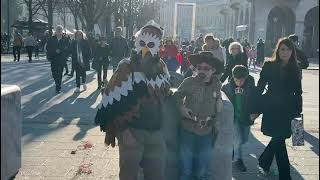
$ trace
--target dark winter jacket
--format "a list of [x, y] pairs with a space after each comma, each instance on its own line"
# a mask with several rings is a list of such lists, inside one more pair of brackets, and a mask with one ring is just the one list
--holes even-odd
[[126, 39], [122, 37], [118, 37], [120, 38], [113, 38], [111, 43], [110, 46], [111, 53], [111, 57], [114, 57], [123, 58], [128, 56], [129, 50], [128, 44]]
[[110, 48], [108, 44], [107, 44], [103, 47], [100, 46], [102, 45], [98, 45], [95, 50], [94, 53], [94, 57], [93, 61], [92, 66], [93, 69], [97, 70], [101, 69], [101, 66], [104, 66], [106, 69], [110, 63], [110, 58], [109, 60], [110, 52]]
[[[46, 48], [47, 52], [47, 58], [50, 62], [56, 64], [63, 65], [65, 64], [70, 52], [69, 50], [70, 46], [69, 42], [67, 38], [63, 37], [58, 41], [57, 37], [55, 36], [53, 36], [48, 39], [48, 40]], [[57, 52], [58, 48], [60, 52], [58, 54]]]
[[307, 57], [303, 51], [301, 49], [297, 48], [296, 49], [296, 54], [298, 63], [301, 69], [307, 69], [309, 65], [309, 63]]
[[259, 101], [260, 106], [260, 110], [263, 114], [261, 131], [266, 135], [273, 137], [289, 138], [291, 135], [291, 120], [296, 116], [300, 115], [302, 108], [302, 91], [299, 67], [288, 69], [288, 65], [283, 68], [278, 60], [273, 62], [265, 62], [261, 72], [257, 87], [259, 92], [257, 93], [261, 96], [267, 85], [267, 90], [265, 94], [262, 95]]
[[226, 58], [228, 58], [227, 62], [228, 62], [226, 66], [225, 71], [220, 80], [221, 80], [222, 84], [226, 79], [230, 80], [232, 76], [232, 69], [237, 65], [245, 65], [243, 66], [248, 67], [247, 64], [247, 55], [244, 53], [240, 53], [235, 56], [230, 55]]
[[264, 54], [264, 50], [265, 46], [263, 42], [258, 42], [257, 45], [257, 62], [263, 62], [264, 60], [265, 55]]
[[[90, 70], [90, 60], [92, 56], [91, 51], [91, 49], [87, 40], [80, 40], [80, 45], [82, 52], [82, 56], [84, 65], [83, 69], [84, 67], [86, 71]], [[75, 39], [72, 43], [71, 47], [71, 51], [72, 63], [73, 67], [76, 69], [80, 67], [81, 67], [78, 61], [77, 50], [77, 43], [78, 43]]]
[[[257, 94], [257, 90], [255, 86], [254, 78], [253, 77], [249, 75], [245, 83], [241, 88], [243, 88], [243, 97], [241, 106], [242, 108], [242, 115], [240, 119], [237, 119], [241, 122], [240, 123], [246, 126], [252, 125], [254, 121], [251, 121], [250, 115], [252, 112], [256, 103]], [[236, 86], [233, 80], [231, 80], [231, 81], [224, 85], [223, 86], [221, 90], [225, 93], [234, 106], [235, 104], [235, 90]]]

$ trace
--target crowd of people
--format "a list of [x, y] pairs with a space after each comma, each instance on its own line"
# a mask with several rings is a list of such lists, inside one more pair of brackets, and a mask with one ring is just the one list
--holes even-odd
[[[163, 32], [159, 25], [152, 21], [147, 24], [130, 40], [126, 40], [122, 35], [122, 27], [116, 27], [114, 36], [109, 43], [104, 35], [96, 39], [89, 37], [83, 32], [78, 29], [75, 33], [75, 39], [71, 40], [63, 35], [63, 27], [59, 25], [55, 29], [54, 35], [48, 38], [45, 46], [47, 58], [50, 62], [52, 74], [56, 87], [56, 93], [61, 93], [63, 70], [67, 65], [67, 61], [70, 56], [72, 68], [70, 76], [76, 73], [76, 93], [80, 93], [80, 86], [86, 91], [86, 72], [92, 68], [97, 71], [97, 89], [102, 91], [102, 100], [96, 116], [95, 121], [106, 134], [105, 144], [115, 146], [115, 138], [118, 139], [120, 159], [120, 180], [128, 180], [138, 176], [139, 167], [143, 168], [146, 179], [166, 179], [164, 175], [165, 164], [163, 157], [166, 147], [161, 130], [162, 124], [160, 109], [166, 96], [174, 97], [181, 116], [179, 131], [179, 138], [180, 180], [189, 180], [194, 176], [198, 179], [209, 179], [209, 163], [212, 158], [212, 150], [219, 132], [215, 117], [217, 113], [223, 112], [222, 92], [226, 94], [234, 108], [233, 166], [242, 172], [247, 171], [242, 152], [242, 145], [248, 141], [250, 127], [258, 116], [262, 114], [262, 124], [261, 131], [272, 139], [259, 158], [259, 166], [262, 173], [267, 176], [274, 156], [278, 166], [280, 180], [290, 180], [290, 165], [286, 148], [285, 140], [291, 136], [291, 120], [295, 117], [300, 115], [302, 108], [301, 68], [306, 68], [308, 64], [305, 57], [295, 44], [297, 36], [293, 35], [279, 39], [271, 59], [265, 61], [264, 54], [264, 41], [260, 39], [255, 47], [246, 40], [240, 42], [231, 38], [221, 41], [212, 34], [200, 35], [195, 41], [185, 41], [180, 43], [169, 38], [162, 40]], [[36, 41], [30, 33], [24, 40], [17, 32], [14, 37], [14, 60], [19, 62], [22, 43], [26, 48], [31, 63], [32, 53]], [[171, 72], [177, 72], [180, 67], [180, 72], [185, 78], [174, 94], [170, 89], [169, 77]], [[256, 87], [253, 77], [249, 75], [249, 66], [262, 66], [259, 79]], [[108, 83], [107, 79], [108, 65], [112, 66], [113, 74]], [[263, 93], [267, 85], [267, 91]]]
[[[156, 24], [152, 22], [146, 25], [136, 34], [135, 49], [131, 54], [129, 59], [121, 61], [102, 94], [102, 100], [96, 116], [95, 121], [106, 134], [105, 144], [115, 147], [115, 138], [118, 139], [120, 158], [120, 179], [125, 180], [137, 177], [140, 166], [142, 168], [146, 179], [166, 179], [164, 173], [165, 165], [163, 155], [166, 146], [161, 131], [162, 121], [160, 111], [164, 97], [169, 96], [174, 98], [181, 115], [179, 122], [179, 179], [184, 180], [195, 179], [210, 179], [209, 164], [212, 158], [212, 150], [219, 132], [215, 116], [218, 112], [223, 112], [223, 106], [221, 92], [225, 93], [231, 102], [234, 110], [233, 149], [233, 167], [244, 173], [247, 169], [243, 158], [242, 147], [249, 139], [250, 127], [258, 116], [262, 114], [262, 125], [261, 130], [265, 136], [270, 136], [271, 140], [259, 158], [258, 166], [262, 174], [267, 176], [274, 156], [278, 166], [280, 180], [291, 180], [290, 165], [286, 148], [285, 140], [291, 136], [291, 120], [300, 115], [302, 108], [301, 67], [298, 63], [301, 59], [296, 55], [297, 49], [294, 43], [295, 35], [279, 39], [271, 59], [264, 59], [263, 50], [263, 39], [258, 39], [257, 48], [245, 41], [241, 43], [230, 38], [220, 43], [219, 39], [210, 34], [205, 36], [201, 35], [194, 41], [181, 43], [181, 46], [171, 39], [161, 40], [163, 30]], [[172, 72], [176, 72], [180, 67], [185, 78], [176, 91], [173, 93], [166, 87], [171, 85], [166, 82]], [[249, 65], [262, 66], [260, 77], [256, 86], [253, 76], [249, 75]], [[156, 167], [157, 171], [151, 170]]]

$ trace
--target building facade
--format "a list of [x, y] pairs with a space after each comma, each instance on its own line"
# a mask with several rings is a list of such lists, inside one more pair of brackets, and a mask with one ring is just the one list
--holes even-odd
[[[319, 57], [319, 0], [232, 0], [190, 0], [189, 2], [196, 3], [196, 33], [206, 33], [210, 32], [222, 39], [231, 37], [235, 39], [248, 39], [251, 43], [255, 44], [260, 37], [265, 41], [266, 50], [271, 52], [279, 38], [293, 34], [299, 35], [300, 46], [306, 52], [309, 57]], [[167, 31], [165, 35], [169, 36], [173, 33], [172, 29], [173, 25], [172, 21], [174, 14], [173, 4], [176, 2], [180, 2], [183, 0], [167, 0], [162, 5], [160, 12], [160, 23], [164, 26]]]

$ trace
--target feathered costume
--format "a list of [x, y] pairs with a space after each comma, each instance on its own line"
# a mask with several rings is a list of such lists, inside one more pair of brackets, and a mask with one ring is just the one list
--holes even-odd
[[[160, 102], [168, 95], [170, 86], [169, 81], [169, 74], [165, 63], [160, 59], [158, 55], [162, 30], [154, 21], [149, 21], [136, 35], [136, 47], [135, 51], [132, 51], [130, 58], [122, 60], [119, 64], [117, 69], [114, 73], [107, 85], [103, 93], [102, 101], [95, 117], [95, 124], [100, 125], [101, 131], [106, 132], [105, 143], [107, 145], [115, 146], [115, 138], [117, 133], [127, 128], [130, 121], [133, 121], [139, 117], [140, 113], [140, 108], [143, 103], [157, 99]], [[154, 66], [157, 66], [158, 71], [151, 76], [146, 75], [145, 71], [142, 71], [141, 67], [141, 61], [146, 60], [147, 53], [153, 60], [156, 60]]]

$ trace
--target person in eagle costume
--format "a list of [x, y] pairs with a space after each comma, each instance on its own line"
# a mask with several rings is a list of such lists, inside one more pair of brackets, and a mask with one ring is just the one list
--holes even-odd
[[135, 48], [132, 52], [130, 58], [122, 60], [102, 93], [102, 101], [97, 112], [95, 119], [95, 123], [100, 125], [101, 131], [105, 131], [105, 145], [115, 147], [115, 137], [118, 141], [120, 161], [120, 171], [119, 176], [121, 180], [137, 179], [138, 171], [142, 166], [145, 179], [160, 180], [164, 180], [165, 159], [163, 158], [166, 148], [164, 136], [161, 130], [162, 124], [162, 108], [166, 97], [170, 95], [169, 73], [165, 64], [159, 57], [160, 42], [163, 34], [162, 28], [152, 20], [151, 20], [136, 33]]

